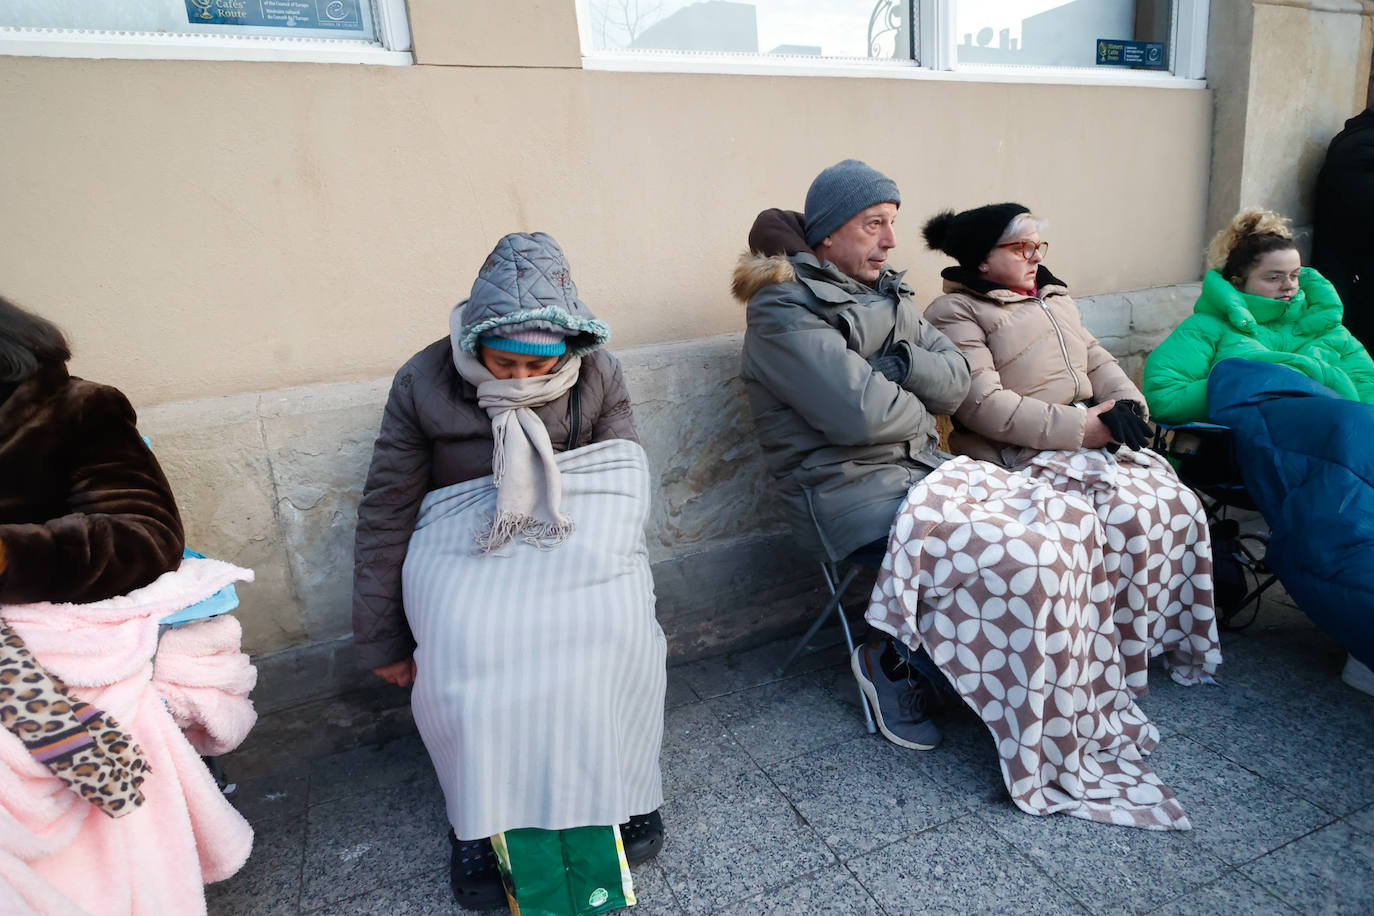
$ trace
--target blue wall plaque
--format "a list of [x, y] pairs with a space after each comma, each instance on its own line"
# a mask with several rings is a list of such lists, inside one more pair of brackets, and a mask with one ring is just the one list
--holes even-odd
[[360, 0], [185, 0], [189, 24], [344, 30], [363, 31], [365, 27], [359, 6]]
[[1096, 65], [1133, 67], [1149, 69], [1167, 69], [1168, 64], [1165, 43], [1161, 42], [1126, 40], [1097, 39]]

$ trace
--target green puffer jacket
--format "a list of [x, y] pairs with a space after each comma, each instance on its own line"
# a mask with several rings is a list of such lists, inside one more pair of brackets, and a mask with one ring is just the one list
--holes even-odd
[[[766, 463], [779, 487], [785, 512], [803, 546], [838, 560], [871, 541], [886, 537], [907, 490], [950, 456], [937, 450], [936, 414], [949, 414], [962, 402], [969, 385], [968, 363], [952, 343], [922, 317], [900, 275], [887, 268], [872, 287], [851, 279], [806, 251], [789, 257], [745, 255], [735, 273], [735, 293], [748, 304], [741, 373]], [[867, 359], [896, 348], [904, 351], [911, 367], [899, 384], [874, 371]]]
[[1374, 360], [1342, 324], [1342, 305], [1332, 285], [1312, 268], [1301, 269], [1298, 291], [1290, 302], [1242, 293], [1215, 271], [1208, 271], [1194, 311], [1146, 358], [1143, 389], [1153, 419], [1166, 423], [1184, 423], [1207, 420], [1207, 379], [1213, 365], [1226, 358], [1243, 358], [1287, 365], [1347, 398], [1374, 404]]

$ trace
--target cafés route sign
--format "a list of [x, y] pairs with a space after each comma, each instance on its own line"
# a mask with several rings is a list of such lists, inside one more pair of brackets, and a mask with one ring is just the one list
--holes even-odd
[[1096, 43], [1097, 51], [1095, 64], [1105, 66], [1120, 66], [1150, 69], [1166, 69], [1168, 65], [1165, 42], [1125, 40], [1098, 39]]
[[228, 25], [285, 28], [326, 29], [364, 31], [364, 24], [359, 6], [361, 0], [185, 0], [188, 22], [193, 25]]

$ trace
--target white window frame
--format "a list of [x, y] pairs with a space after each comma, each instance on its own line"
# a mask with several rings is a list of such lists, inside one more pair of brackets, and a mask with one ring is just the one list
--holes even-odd
[[346, 39], [299, 38], [288, 35], [234, 35], [46, 28], [19, 28], [0, 26], [0, 55], [75, 58], [207, 60], [344, 63], [402, 66], [414, 63], [405, 0], [375, 0], [375, 22], [378, 42]]
[[595, 49], [590, 31], [590, 0], [575, 0], [584, 69], [607, 71], [851, 77], [953, 81], [1087, 85], [1122, 85], [1146, 88], [1205, 89], [1205, 64], [1209, 7], [1209, 0], [1174, 0], [1170, 48], [1172, 54], [1170, 71], [1142, 71], [1101, 67], [1019, 66], [957, 63], [954, 0], [915, 0], [919, 13], [920, 61], [876, 60], [691, 52]]

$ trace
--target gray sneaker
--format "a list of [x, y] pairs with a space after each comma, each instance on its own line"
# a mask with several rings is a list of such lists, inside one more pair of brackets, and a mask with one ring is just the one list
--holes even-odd
[[881, 643], [858, 645], [851, 657], [851, 668], [870, 706], [879, 731], [890, 741], [901, 746], [919, 750], [932, 750], [942, 741], [939, 729], [928, 715], [928, 708], [933, 707], [931, 688], [917, 672], [912, 669], [909, 677], [894, 681], [888, 678], [878, 662], [886, 646]]

